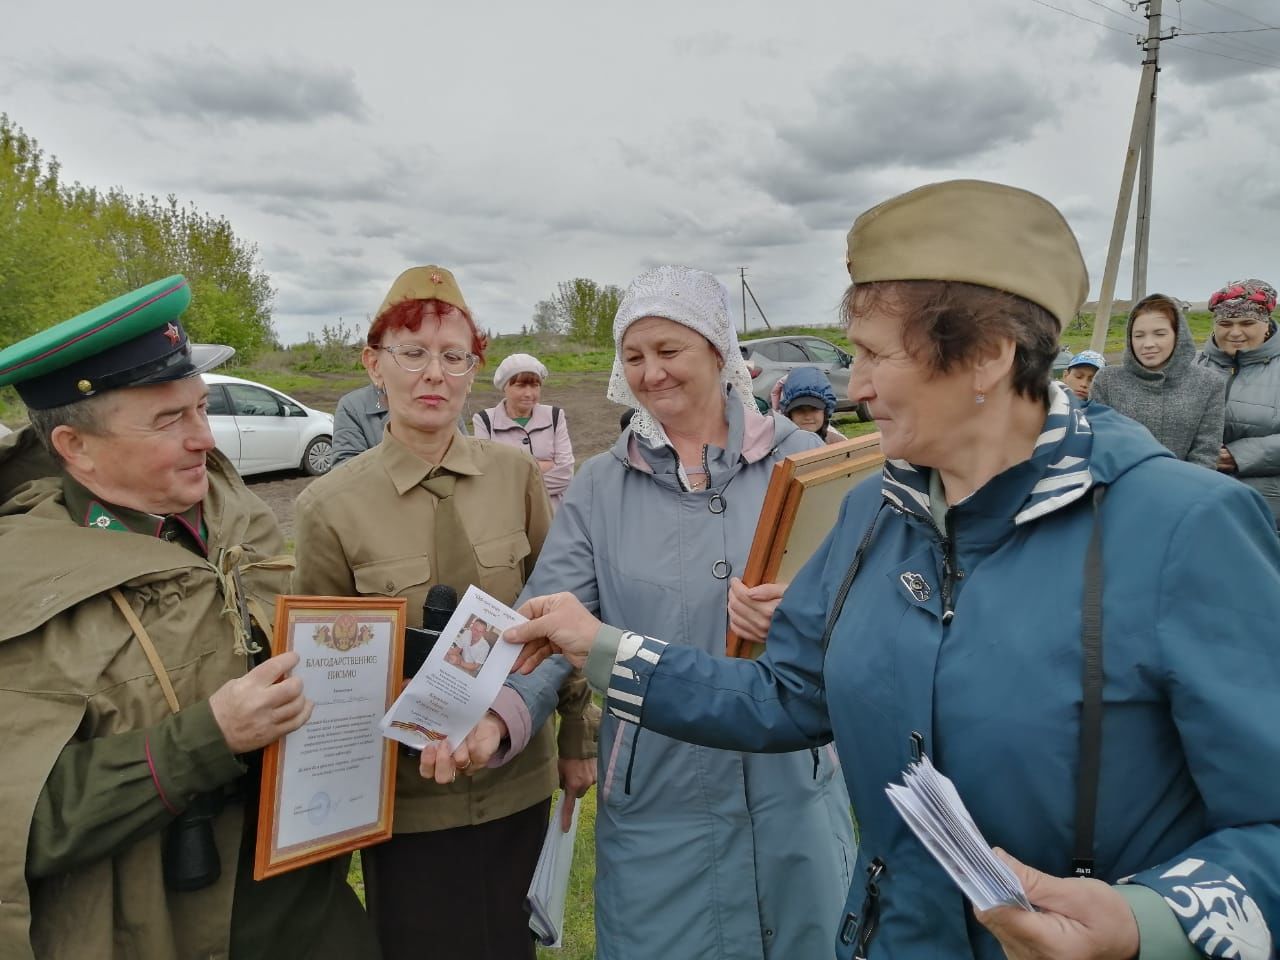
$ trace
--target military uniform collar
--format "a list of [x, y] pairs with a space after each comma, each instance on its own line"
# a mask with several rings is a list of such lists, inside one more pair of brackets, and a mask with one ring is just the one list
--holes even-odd
[[[402, 495], [425, 480], [434, 468], [393, 435], [392, 424], [388, 423], [380, 448], [384, 466], [398, 493]], [[483, 473], [475, 461], [475, 441], [456, 433], [453, 438], [440, 465], [441, 469], [457, 475], [477, 476]]]
[[62, 483], [66, 507], [73, 520], [81, 526], [120, 532], [130, 532], [171, 542], [177, 540], [194, 547], [203, 555], [207, 555], [208, 549], [207, 529], [203, 516], [203, 504], [199, 503], [180, 514], [161, 516], [108, 503], [64, 472]]

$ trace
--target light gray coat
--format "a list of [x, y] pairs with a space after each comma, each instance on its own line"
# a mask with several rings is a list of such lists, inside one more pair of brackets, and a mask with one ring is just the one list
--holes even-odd
[[[767, 755], [725, 751], [681, 743], [607, 715], [601, 728], [596, 836], [596, 923], [598, 960], [786, 960], [828, 956], [854, 856], [848, 796], [831, 749]], [[677, 479], [674, 453], [668, 448], [654, 450], [625, 430], [612, 450], [590, 459], [574, 478], [523, 597], [569, 590], [606, 622], [724, 655], [727, 620], [727, 579], [716, 579], [712, 566], [727, 559], [736, 575], [743, 570], [774, 462], [785, 455], [820, 445], [817, 437], [776, 416], [748, 415], [730, 392], [728, 449], [707, 448], [710, 490], [683, 492]]]
[[1146, 427], [1156, 439], [1179, 459], [1215, 470], [1223, 431], [1225, 377], [1213, 370], [1195, 364], [1196, 348], [1185, 315], [1179, 309], [1175, 346], [1169, 361], [1159, 371], [1144, 368], [1134, 353], [1131, 339], [1134, 314], [1130, 315], [1126, 332], [1126, 348], [1121, 366], [1109, 366], [1099, 371], [1092, 384], [1089, 400], [1105, 404]]
[[1263, 495], [1280, 525], [1280, 338], [1273, 335], [1254, 350], [1240, 351], [1232, 357], [1221, 350], [1210, 337], [1196, 363], [1227, 375], [1225, 426], [1223, 441], [1237, 463], [1237, 477]]

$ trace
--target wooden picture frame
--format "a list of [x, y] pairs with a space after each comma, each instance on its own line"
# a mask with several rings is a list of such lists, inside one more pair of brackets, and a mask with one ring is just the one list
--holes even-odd
[[[789, 582], [818, 547], [835, 522], [844, 495], [858, 483], [882, 469], [884, 458], [879, 448], [880, 434], [874, 433], [789, 456], [775, 464], [741, 581], [748, 587], [770, 582]], [[726, 654], [736, 657], [756, 657], [763, 651], [763, 645], [744, 640], [730, 630], [726, 640]]]
[[374, 598], [278, 596], [272, 648], [274, 655], [295, 649], [301, 657], [292, 674], [303, 678], [305, 695], [317, 704], [307, 724], [264, 748], [254, 874], [256, 881], [388, 840], [392, 833], [398, 744], [384, 737], [377, 724], [393, 704], [401, 689], [407, 606], [406, 598]]

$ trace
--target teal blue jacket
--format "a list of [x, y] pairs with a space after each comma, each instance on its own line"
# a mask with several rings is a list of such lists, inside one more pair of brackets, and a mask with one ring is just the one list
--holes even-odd
[[[893, 810], [884, 793], [921, 748], [952, 779], [987, 840], [1046, 873], [1069, 875], [1072, 859], [1082, 671], [1081, 608], [1086, 547], [1094, 524], [1093, 487], [1108, 488], [1099, 511], [1103, 542], [1104, 719], [1095, 853], [1098, 878], [1127, 883], [1144, 938], [1144, 956], [1162, 955], [1155, 939], [1181, 927], [1183, 954], [1262, 960], [1272, 956], [1271, 928], [1280, 922], [1280, 663], [1275, 632], [1280, 619], [1280, 549], [1267, 507], [1254, 491], [1219, 474], [1176, 461], [1140, 427], [1106, 408], [1084, 410], [1057, 387], [1034, 457], [996, 477], [936, 522], [928, 472], [898, 461], [848, 494], [832, 533], [786, 592], [759, 662], [724, 661], [690, 648], [605, 629], [587, 668], [595, 683], [608, 686], [608, 707], [668, 736], [735, 750], [792, 750], [835, 742], [861, 831], [856, 874], [840, 916], [829, 918], [837, 958], [1001, 958], [1002, 950], [976, 920], [960, 892]], [[855, 551], [875, 526], [825, 651], [820, 638]]]

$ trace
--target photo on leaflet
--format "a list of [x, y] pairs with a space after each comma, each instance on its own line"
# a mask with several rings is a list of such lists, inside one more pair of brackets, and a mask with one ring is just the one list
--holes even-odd
[[445, 662], [471, 677], [478, 675], [499, 637], [498, 629], [476, 615], [471, 615], [467, 619], [460, 631], [453, 639], [445, 655]]

